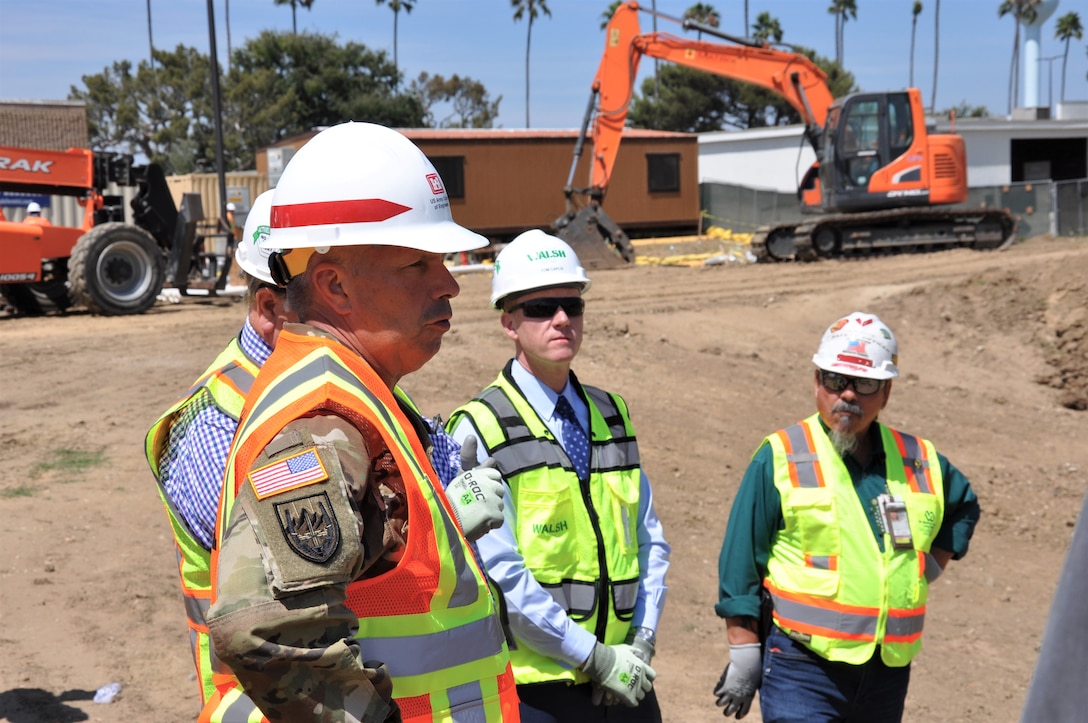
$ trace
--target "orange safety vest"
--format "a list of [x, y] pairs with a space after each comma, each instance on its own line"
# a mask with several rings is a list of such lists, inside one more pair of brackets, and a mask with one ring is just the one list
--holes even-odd
[[[406, 723], [452, 721], [466, 716], [481, 723], [519, 721], [518, 701], [505, 638], [485, 577], [458, 526], [421, 443], [390, 390], [362, 358], [330, 336], [308, 336], [284, 329], [247, 399], [227, 469], [216, 538], [222, 540], [238, 490], [247, 482], [249, 469], [271, 440], [291, 421], [320, 410], [338, 414], [360, 428], [367, 424], [379, 431], [392, 454], [405, 484], [411, 530], [403, 556], [394, 569], [374, 578], [355, 581], [347, 586], [347, 605], [358, 617], [358, 637], [364, 640], [368, 658], [384, 661], [391, 673], [394, 698]], [[218, 691], [223, 703], [238, 690], [238, 683], [225, 683]], [[213, 581], [216, 573], [217, 555], [213, 555]]]

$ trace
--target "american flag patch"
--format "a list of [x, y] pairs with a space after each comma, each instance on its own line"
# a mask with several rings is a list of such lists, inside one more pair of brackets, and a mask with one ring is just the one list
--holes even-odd
[[249, 478], [258, 499], [263, 499], [284, 492], [328, 479], [328, 475], [315, 450], [311, 449], [299, 453], [251, 472]]

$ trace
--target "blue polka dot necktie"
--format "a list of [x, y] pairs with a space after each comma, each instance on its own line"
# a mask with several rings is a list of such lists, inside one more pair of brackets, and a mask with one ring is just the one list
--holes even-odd
[[561, 422], [563, 445], [580, 479], [584, 480], [588, 478], [589, 456], [589, 446], [586, 433], [578, 422], [573, 408], [565, 396], [560, 396], [556, 405], [555, 411]]

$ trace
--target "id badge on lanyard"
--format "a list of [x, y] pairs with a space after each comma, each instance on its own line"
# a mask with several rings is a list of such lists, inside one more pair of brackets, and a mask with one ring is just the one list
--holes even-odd
[[906, 550], [913, 549], [913, 540], [905, 502], [899, 498], [886, 493], [879, 495], [876, 499], [881, 521], [885, 531], [891, 535], [893, 548], [899, 550]]

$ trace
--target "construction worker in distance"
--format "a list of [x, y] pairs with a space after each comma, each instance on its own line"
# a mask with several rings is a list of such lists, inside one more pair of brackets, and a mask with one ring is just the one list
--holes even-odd
[[321, 131], [299, 150], [281, 176], [272, 203], [269, 264], [301, 323], [286, 325], [246, 399], [227, 465], [217, 530], [209, 629], [217, 653], [269, 721], [518, 721], [517, 699], [505, 637], [486, 579], [468, 544], [502, 522], [503, 484], [497, 470], [481, 466], [460, 473], [444, 492], [422, 444], [429, 431], [415, 409], [395, 396], [395, 384], [437, 354], [452, 315], [450, 300], [460, 289], [443, 262], [444, 254], [485, 246], [488, 240], [453, 223], [442, 180], [422, 152], [403, 135], [372, 123], [344, 123]]
[[661, 713], [652, 685], [656, 630], [665, 600], [669, 550], [654, 508], [649, 482], [641, 467], [637, 443], [626, 404], [620, 396], [581, 383], [570, 369], [582, 343], [584, 300], [590, 281], [570, 245], [538, 229], [520, 234], [496, 256], [490, 304], [501, 313], [502, 330], [514, 342], [514, 356], [491, 385], [454, 412], [446, 426], [457, 440], [479, 438], [478, 458], [492, 457], [510, 487], [505, 524], [476, 542], [487, 570], [504, 594], [517, 647], [511, 653], [524, 720], [557, 723], [598, 720], [661, 721]]
[[227, 230], [233, 242], [239, 242], [244, 229], [238, 226], [236, 218], [236, 205], [232, 202], [228, 202], [226, 205], [225, 219]]
[[726, 620], [730, 659], [713, 693], [726, 716], [745, 717], [758, 690], [763, 721], [899, 721], [902, 717], [912, 661], [921, 648], [928, 587], [951, 560], [964, 557], [981, 510], [967, 478], [927, 441], [878, 423], [899, 371], [897, 341], [889, 328], [874, 314], [853, 312], [828, 327], [813, 358], [816, 414], [766, 437], [751, 459], [732, 506], [720, 556], [720, 587], [716, 613]]
[[[267, 236], [272, 190], [259, 196], [247, 218], [244, 237], [234, 256], [247, 277], [248, 312], [242, 328], [184, 395], [157, 420], [146, 436], [145, 451], [169, 519], [177, 548], [182, 591], [185, 598], [192, 648], [203, 705], [215, 694], [216, 681], [231, 673], [219, 663], [211, 649], [205, 617], [211, 596], [210, 551], [215, 541], [215, 522], [229, 447], [236, 430], [243, 403], [257, 373], [270, 354], [284, 322], [295, 318], [286, 308], [286, 293], [273, 282], [268, 265], [269, 250], [260, 248], [259, 242]], [[232, 701], [234, 720], [247, 721], [255, 706], [243, 695]]]
[[24, 217], [23, 222], [44, 226], [52, 226], [51, 222], [46, 218], [42, 216], [42, 209], [39, 203], [32, 201], [27, 205], [27, 215]]

